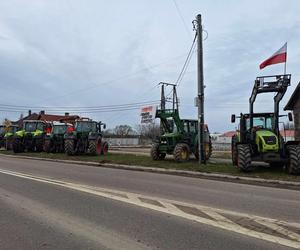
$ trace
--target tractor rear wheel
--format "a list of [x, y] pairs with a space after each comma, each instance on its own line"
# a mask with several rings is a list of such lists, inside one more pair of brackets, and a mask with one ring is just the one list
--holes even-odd
[[238, 157], [237, 146], [237, 137], [236, 135], [232, 137], [231, 147], [232, 159], [233, 166], [237, 166], [238, 160], [237, 155]]
[[175, 147], [174, 151], [173, 155], [174, 154], [175, 161], [180, 162], [188, 161], [189, 159], [190, 154], [190, 150], [188, 144], [184, 143], [178, 143]]
[[101, 155], [106, 155], [108, 152], [109, 147], [108, 142], [104, 141], [102, 144]]
[[68, 155], [74, 155], [75, 153], [75, 141], [73, 140], [66, 140], [65, 143], [65, 153]]
[[290, 145], [288, 146], [287, 147], [289, 160], [286, 166], [286, 171], [290, 174], [300, 174], [300, 146], [298, 145]]
[[24, 152], [24, 147], [20, 138], [15, 138], [13, 141], [13, 152], [15, 153], [19, 153]]
[[241, 171], [245, 172], [249, 172], [252, 170], [251, 163], [251, 150], [249, 145], [247, 144], [240, 144], [238, 145], [237, 146], [237, 166]]
[[35, 147], [35, 151], [38, 152], [42, 152], [43, 150], [43, 140], [41, 139], [37, 139], [35, 145], [36, 143]]
[[101, 139], [96, 139], [98, 140], [89, 140], [88, 152], [92, 155], [100, 155], [102, 152], [102, 144]]
[[51, 140], [46, 140], [44, 141], [43, 150], [44, 152], [48, 153], [52, 152], [52, 149]]
[[159, 145], [160, 144], [156, 143], [152, 145], [151, 149], [150, 154], [153, 160], [163, 160], [165, 158], [166, 154], [164, 153], [160, 153], [159, 150]]

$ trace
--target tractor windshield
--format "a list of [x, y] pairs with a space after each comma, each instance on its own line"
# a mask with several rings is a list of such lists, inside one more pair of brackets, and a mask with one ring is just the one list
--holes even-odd
[[67, 127], [69, 126], [65, 125], [55, 125], [53, 128], [53, 133], [56, 134], [65, 134], [67, 130]]
[[[272, 130], [273, 128], [273, 117], [254, 117], [253, 120], [253, 127], [257, 127], [261, 128], [268, 129]], [[250, 121], [249, 117], [246, 121], [246, 124], [247, 130], [250, 129]]]
[[76, 123], [75, 127], [76, 131], [81, 132], [96, 132], [97, 130], [97, 126], [96, 122], [88, 122], [84, 121], [80, 121]]
[[43, 131], [44, 129], [44, 123], [40, 122], [26, 122], [25, 125], [25, 131], [28, 132], [34, 132], [35, 130], [39, 130]]

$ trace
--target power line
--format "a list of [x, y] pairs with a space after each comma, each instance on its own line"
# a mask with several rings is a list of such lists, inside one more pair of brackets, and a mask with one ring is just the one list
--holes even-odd
[[142, 105], [152, 103], [156, 103], [160, 101], [158, 100], [147, 100], [149, 101], [138, 102], [122, 104], [103, 105], [101, 106], [32, 106], [18, 105], [4, 104], [0, 104], [0, 107], [8, 108], [9, 109], [14, 108], [18, 108], [23, 110], [32, 109], [47, 109], [51, 110], [62, 109], [80, 110], [81, 109], [101, 109], [110, 108], [127, 107], [139, 105]]
[[186, 31], [191, 38], [191, 34], [189, 29], [184, 19], [182, 14], [176, 1], [177, 0], [173, 0], [173, 2], [175, 6], [179, 16], [184, 26]]

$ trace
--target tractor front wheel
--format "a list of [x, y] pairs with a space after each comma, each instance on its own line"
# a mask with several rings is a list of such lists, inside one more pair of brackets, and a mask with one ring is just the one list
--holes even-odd
[[159, 144], [156, 143], [152, 145], [150, 153], [153, 160], [157, 161], [158, 160], [163, 160], [165, 158], [166, 154], [164, 153], [160, 153], [159, 148]]
[[180, 162], [184, 162], [189, 160], [190, 152], [190, 150], [188, 144], [184, 143], [178, 143], [175, 147], [174, 151], [173, 155], [174, 154], [175, 161]]
[[286, 166], [286, 171], [290, 174], [300, 174], [300, 146], [298, 145], [290, 145], [288, 146], [287, 147], [289, 160]]
[[68, 155], [74, 155], [75, 153], [75, 144], [74, 140], [66, 140], [65, 143], [65, 153]]
[[240, 170], [244, 172], [248, 172], [252, 171], [251, 162], [251, 150], [249, 145], [247, 144], [240, 144], [238, 145], [237, 146], [237, 166]]
[[104, 141], [102, 144], [101, 155], [106, 155], [108, 152], [109, 147], [108, 142]]

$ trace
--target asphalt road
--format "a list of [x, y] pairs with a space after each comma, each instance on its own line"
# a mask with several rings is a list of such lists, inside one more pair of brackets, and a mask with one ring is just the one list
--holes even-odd
[[[0, 249], [287, 249], [300, 247], [300, 191], [295, 191], [200, 179], [112, 169], [48, 162], [44, 161], [19, 159], [0, 156]], [[178, 209], [180, 203], [187, 204], [185, 213]], [[286, 224], [275, 227], [272, 218]], [[262, 220], [258, 226], [254, 216], [260, 216]], [[199, 208], [197, 214], [191, 210]]]

